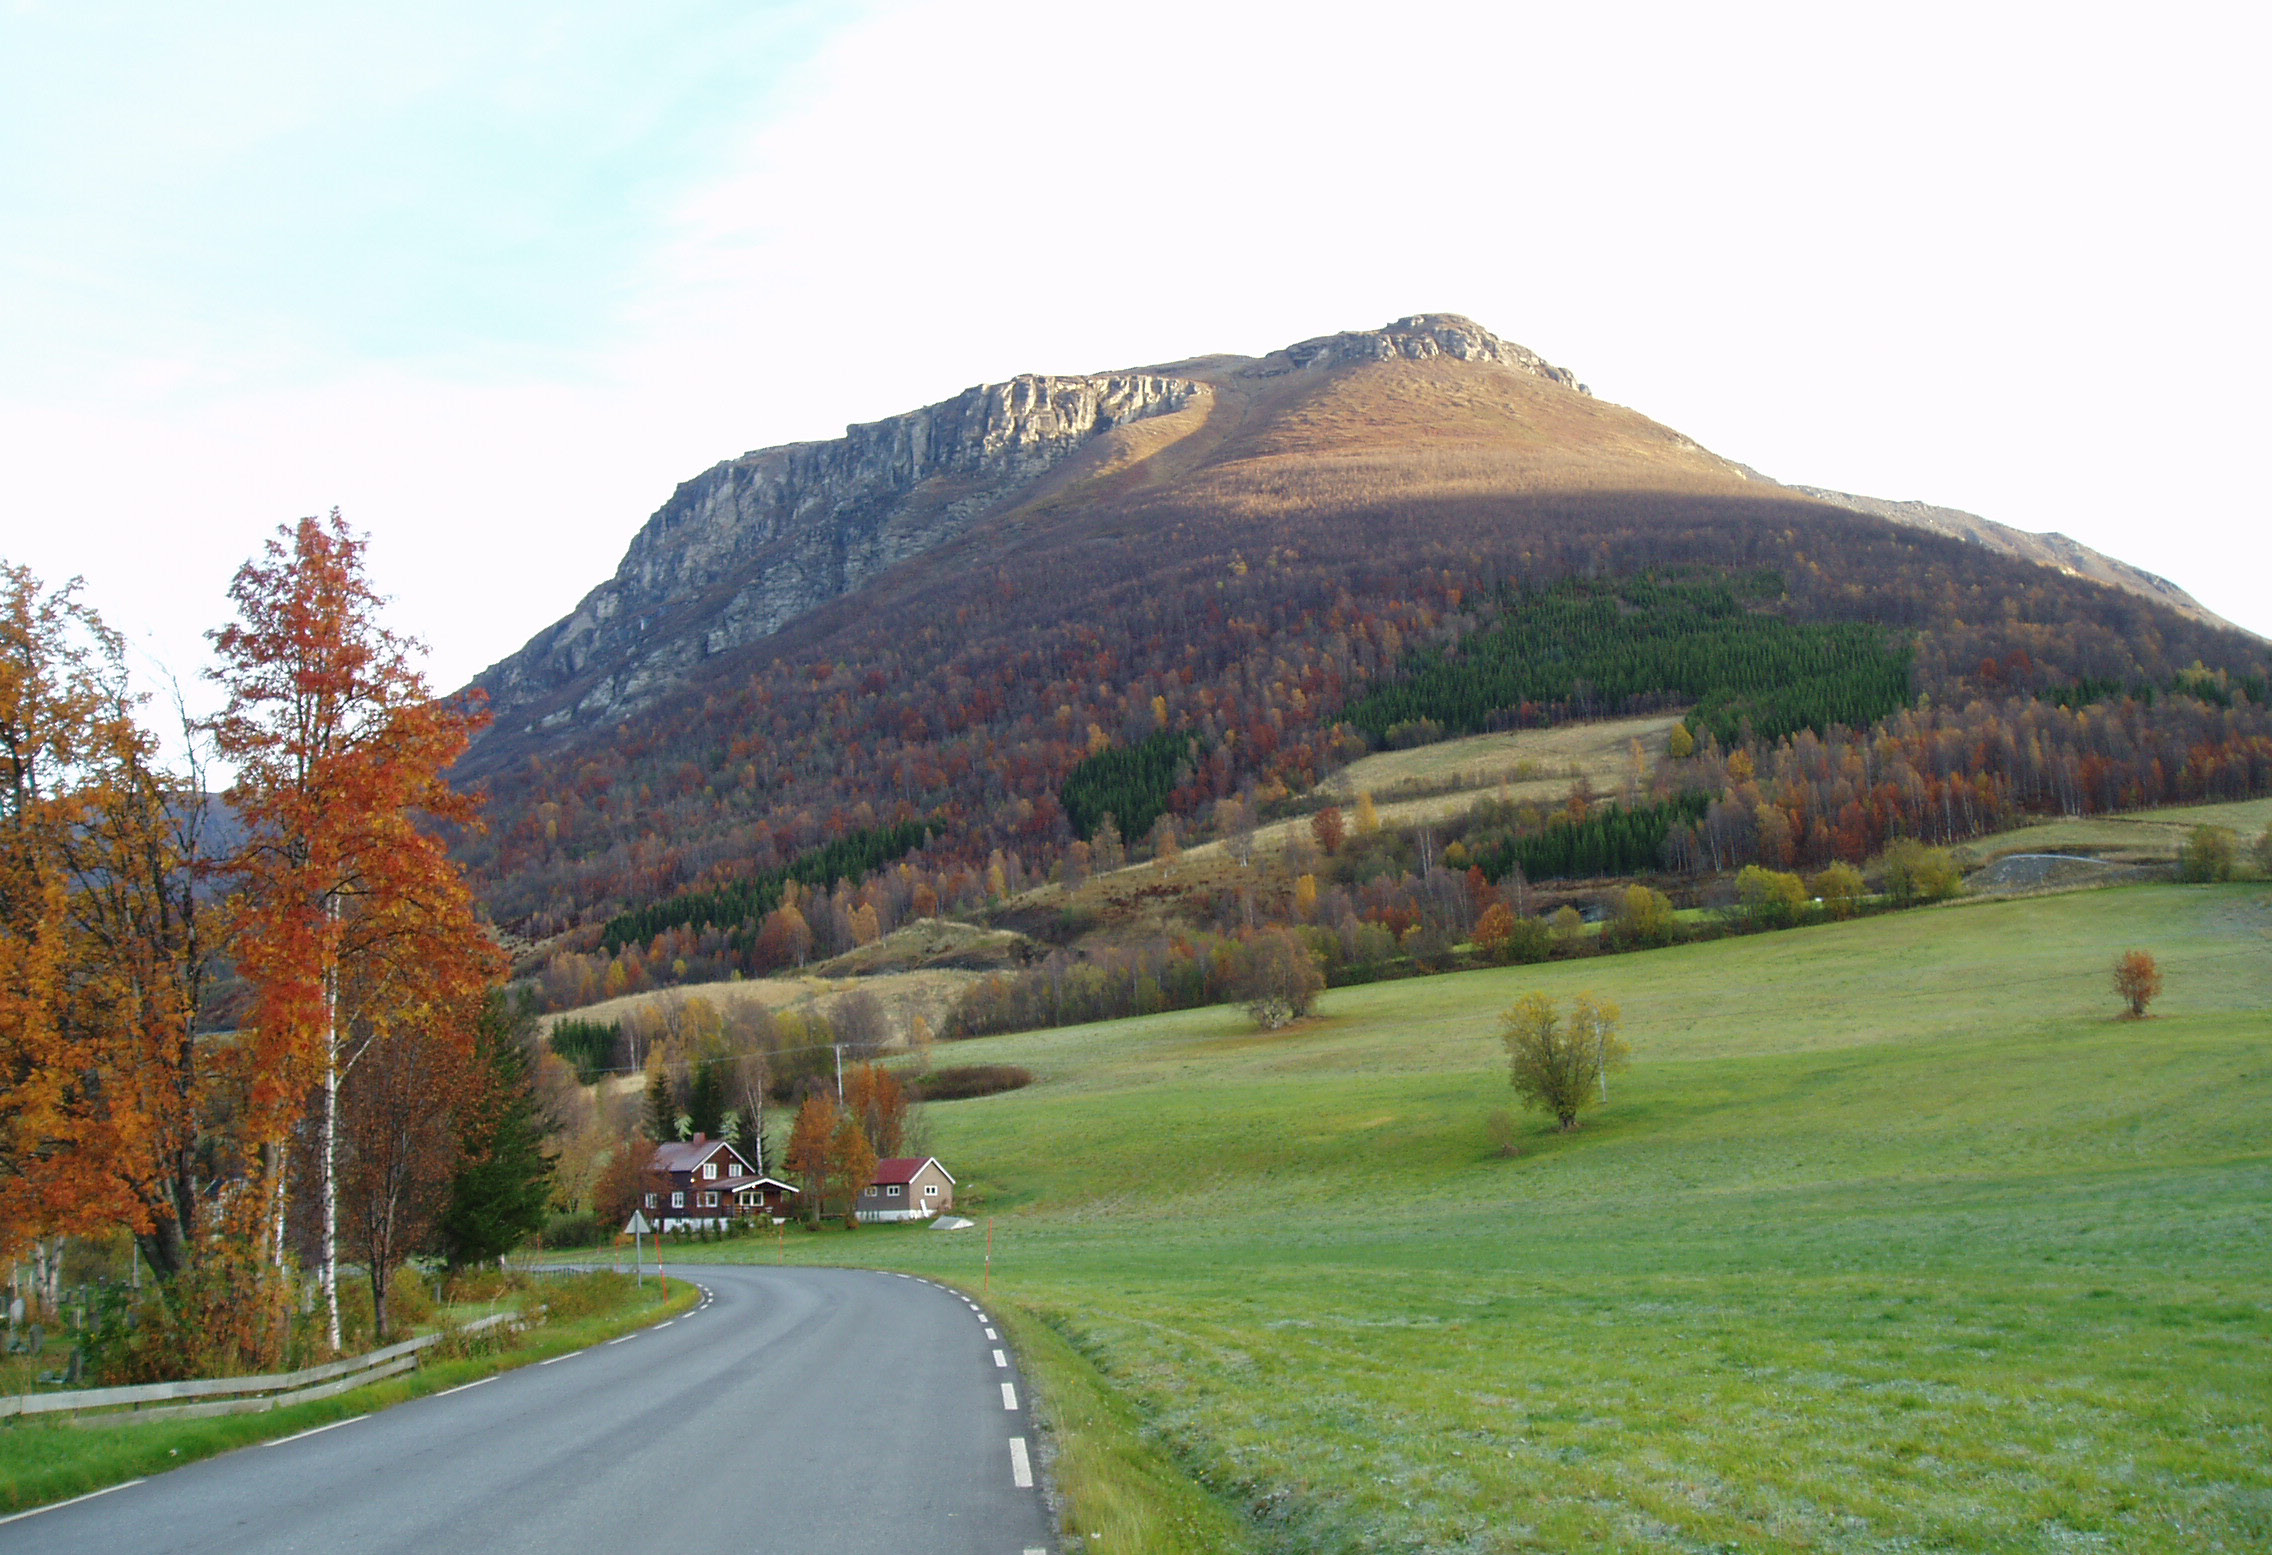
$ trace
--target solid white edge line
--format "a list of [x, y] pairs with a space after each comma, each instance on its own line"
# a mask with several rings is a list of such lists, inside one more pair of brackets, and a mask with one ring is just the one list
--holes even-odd
[[74, 1497], [67, 1500], [29, 1509], [0, 1517], [0, 1526], [60, 1509], [145, 1482], [145, 1478], [136, 1478]]
[[1006, 1368], [1008, 1364], [1005, 1353], [1000, 1349], [995, 1349], [993, 1353], [995, 1362], [998, 1368]]
[[444, 1397], [483, 1385], [497, 1379], [493, 1375], [437, 1392], [434, 1397]]
[[353, 1423], [369, 1416], [360, 1415], [333, 1422], [262, 1444], [268, 1447], [280, 1446]]
[[1016, 1411], [1018, 1407], [1014, 1385], [1006, 1381], [1000, 1384], [1003, 1398], [1003, 1406], [1006, 1411]]
[[1012, 1462], [1013, 1484], [1018, 1488], [1032, 1488], [1034, 1481], [1026, 1441], [1023, 1437], [1010, 1437], [1009, 1444]]

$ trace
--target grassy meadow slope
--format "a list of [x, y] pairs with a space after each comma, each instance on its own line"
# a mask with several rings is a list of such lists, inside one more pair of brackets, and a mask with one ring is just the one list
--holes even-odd
[[[1317, 1020], [1265, 1037], [1222, 1008], [969, 1042], [952, 1058], [1032, 1066], [1030, 1090], [933, 1109], [934, 1143], [997, 1218], [992, 1287], [1085, 1355], [1190, 1471], [1248, 1514], [1254, 1547], [1277, 1550], [2263, 1549], [2272, 1539], [2272, 1403], [2261, 1368], [2272, 1323], [2272, 890], [2158, 886], [1948, 908], [1584, 963], [1466, 974], [1332, 992]], [[1492, 1151], [1484, 1120], [1508, 1101], [1491, 1016], [1520, 991], [1584, 986], [1622, 1000], [1637, 1061], [1578, 1135], [1525, 1126], [1517, 1158]], [[873, 1229], [789, 1239], [791, 1257], [882, 1262], [979, 1284], [977, 1235]], [[2161, 956], [2170, 986], [2151, 1022], [2112, 1020], [2106, 966], [2131, 945]], [[1193, 1548], [1127, 1512], [1087, 1523], [1076, 1492], [1074, 1530], [1107, 1532], [1097, 1548]]]

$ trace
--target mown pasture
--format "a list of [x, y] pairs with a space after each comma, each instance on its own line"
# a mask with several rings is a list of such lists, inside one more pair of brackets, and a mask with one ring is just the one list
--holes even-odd
[[[1021, 1063], [1039, 1076], [1028, 1090], [933, 1108], [933, 1144], [995, 1220], [991, 1288], [1095, 1368], [1152, 1443], [1238, 1515], [1254, 1548], [1280, 1550], [2234, 1550], [2272, 1546], [2272, 1258], [2272, 888], [2153, 886], [1943, 908], [1626, 956], [1336, 990], [1314, 1021], [1262, 1036], [1231, 1008], [1196, 1011], [964, 1043], [953, 1060]], [[1521, 990], [1585, 987], [1620, 1000], [1636, 1060], [1576, 1135], [1525, 1122], [1513, 1158], [1494, 1152], [1485, 1120], [1508, 1103], [1492, 1016]], [[872, 1229], [786, 1238], [787, 1257], [882, 1263], [981, 1285], [982, 1234]], [[1071, 1524], [1103, 1549], [1223, 1547], [1146, 1520], [1142, 1496], [1084, 1495], [1071, 1484]], [[2115, 1020], [2107, 966], [2133, 945], [2161, 957], [2169, 984], [2152, 1020]]]

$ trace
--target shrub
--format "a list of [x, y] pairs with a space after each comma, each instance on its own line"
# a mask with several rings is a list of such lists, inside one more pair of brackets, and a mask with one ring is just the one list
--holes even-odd
[[1515, 913], [1503, 903], [1494, 903], [1479, 921], [1475, 936], [1478, 951], [1499, 964], [1528, 964], [1546, 960], [1551, 952], [1554, 937], [1542, 919]]
[[2229, 829], [2203, 824], [2192, 828], [2180, 849], [2180, 874], [2182, 879], [2194, 882], [2223, 882], [2232, 879], [2235, 860], [2235, 835]]
[[1504, 1158], [1511, 1158], [1521, 1154], [1517, 1122], [1512, 1112], [1502, 1109], [1490, 1113], [1485, 1120], [1486, 1136], [1495, 1155]]
[[596, 1215], [588, 1210], [555, 1214], [548, 1218], [542, 1231], [543, 1244], [549, 1248], [582, 1248], [600, 1245], [605, 1239], [604, 1231]]
[[1898, 905], [1907, 906], [1922, 901], [1935, 901], [1956, 895], [1962, 888], [1961, 874], [1947, 849], [1928, 847], [1914, 839], [1902, 838], [1890, 843], [1879, 860], [1879, 870], [1886, 892]]
[[1850, 919], [1858, 909], [1864, 892], [1864, 881], [1860, 872], [1851, 864], [1841, 861], [1832, 864], [1816, 875], [1812, 883], [1813, 894], [1820, 899], [1827, 914], [1835, 920]]
[[1680, 924], [1669, 898], [1662, 892], [1637, 884], [1627, 888], [1619, 897], [1617, 914], [1608, 932], [1619, 945], [1631, 948], [1656, 947], [1672, 944], [1680, 938]]
[[2264, 833], [2258, 838], [2253, 847], [2253, 851], [2258, 871], [2268, 876], [2272, 876], [2272, 825], [2268, 825]]
[[2134, 950], [2125, 953], [2117, 959], [2113, 971], [2114, 989], [2125, 1004], [2127, 1018], [2144, 1018], [2147, 1005], [2162, 991], [2163, 979], [2155, 959], [2149, 952]]
[[1749, 865], [1740, 872], [1737, 879], [1738, 894], [1744, 916], [1756, 926], [1771, 928], [1787, 927], [1798, 922], [1803, 915], [1808, 900], [1805, 885], [1797, 875]]
[[1273, 1031], [1309, 1013], [1325, 982], [1314, 956], [1299, 936], [1284, 929], [1271, 929], [1258, 936], [1251, 945], [1239, 992], [1258, 1027]]
[[946, 1066], [913, 1081], [913, 1091], [923, 1101], [944, 1101], [973, 1098], [1021, 1088], [1032, 1083], [1032, 1072], [1020, 1066], [1003, 1064]]
[[395, 1270], [388, 1284], [389, 1325], [398, 1333], [404, 1329], [433, 1322], [436, 1312], [432, 1289], [424, 1272], [413, 1265], [405, 1265]]

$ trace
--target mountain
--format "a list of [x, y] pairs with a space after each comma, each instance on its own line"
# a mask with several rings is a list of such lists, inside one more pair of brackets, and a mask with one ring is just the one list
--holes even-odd
[[[564, 618], [478, 678], [501, 723], [547, 729], [622, 716], [683, 683], [705, 662], [760, 641], [893, 566], [945, 543], [986, 521], [1142, 465], [1153, 482], [1200, 450], [1164, 459], [1168, 446], [1277, 409], [1290, 385], [1359, 364], [1459, 363], [1493, 367], [1590, 399], [1574, 374], [1455, 315], [1417, 315], [1376, 330], [1317, 337], [1259, 360], [1223, 357], [1088, 376], [1029, 375], [970, 389], [941, 404], [849, 429], [842, 439], [753, 450], [686, 481], [637, 533], [616, 571]], [[1539, 416], [1552, 397], [1533, 396], [1527, 417], [1559, 446], [1524, 448], [1513, 400], [1498, 407], [1514, 425], [1474, 427], [1475, 406], [1456, 394], [1437, 407], [1446, 418], [1400, 429], [1427, 443], [1453, 443], [1474, 458], [1477, 430], [1504, 438], [1492, 475], [1510, 489], [1581, 485], [1614, 475], [1640, 488], [1725, 489], [1733, 476], [1932, 532], [2138, 594], [2209, 625], [2229, 627], [2174, 584], [2057, 534], [2033, 534], [1956, 510], [1775, 482], [1618, 407], [1598, 404], [1589, 418]]]
[[[1364, 748], [1342, 709], [1497, 620], [1512, 586], [1688, 569], [1743, 579], [1749, 608], [1795, 625], [1854, 623], [1902, 645], [1913, 693], [1934, 708], [2151, 692], [2201, 664], [2216, 686], [2265, 671], [2263, 647], [2155, 581], [2078, 548], [2034, 556], [2001, 525], [1964, 530], [1768, 482], [1635, 411], [1594, 398], [1572, 373], [1455, 315], [1417, 315], [1377, 329], [1317, 337], [1259, 358], [1210, 356], [1091, 376], [1020, 378], [818, 442], [753, 452], [687, 481], [638, 533], [619, 568], [566, 618], [480, 678], [499, 715], [464, 765], [492, 791], [492, 830], [464, 846], [499, 919], [540, 938], [688, 890], [760, 879], [838, 840], [867, 860], [880, 827], [923, 820], [932, 827], [915, 860], [885, 870], [881, 917], [950, 907], [1061, 865], [1076, 840], [1059, 789], [1089, 756], [1171, 736], [1180, 744], [1170, 813], [1202, 831], [1225, 798], [1263, 802], [1311, 784]], [[1965, 762], [2000, 760], [1975, 730]], [[2189, 770], [2180, 743], [2151, 771]]]
[[2058, 532], [2028, 532], [1961, 510], [1936, 506], [1919, 501], [1894, 501], [1804, 485], [1790, 487], [1807, 497], [1972, 543], [2077, 577], [2119, 588], [2165, 605], [2196, 620], [2225, 629], [2244, 630], [2212, 612], [2171, 581], [2093, 549]]

